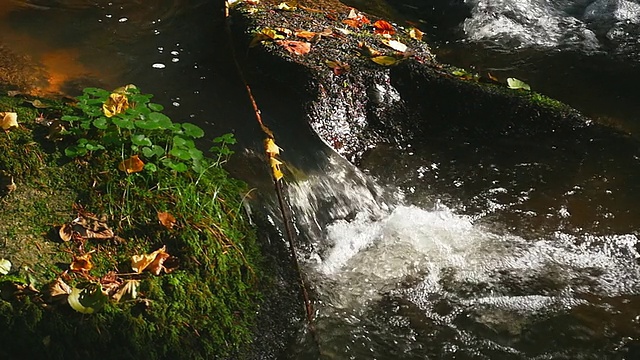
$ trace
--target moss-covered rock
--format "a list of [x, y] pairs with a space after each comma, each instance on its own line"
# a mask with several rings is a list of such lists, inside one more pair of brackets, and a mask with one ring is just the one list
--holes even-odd
[[[58, 132], [60, 125], [69, 131], [75, 126], [60, 119], [65, 115], [79, 115], [72, 104], [43, 99], [34, 108], [32, 98], [19, 97], [0, 97], [0, 111], [18, 112], [19, 127], [0, 132], [0, 173], [15, 184], [15, 190], [2, 192], [0, 200], [0, 256], [13, 264], [10, 274], [0, 276], [0, 356], [4, 359], [42, 358], [50, 359], [99, 358], [122, 359], [206, 359], [242, 356], [253, 338], [256, 311], [260, 303], [261, 258], [256, 241], [256, 232], [245, 215], [242, 200], [246, 185], [230, 177], [216, 160], [204, 171], [177, 171], [161, 167], [154, 172], [128, 173], [117, 169], [123, 157], [109, 148], [72, 160], [62, 154], [75, 143], [74, 132]], [[77, 289], [96, 284], [105, 302], [104, 307], [85, 301], [83, 305], [96, 311], [84, 315], [70, 306], [68, 288], [61, 293], [52, 291], [52, 286], [61, 282]], [[96, 239], [77, 233], [65, 242], [58, 233], [61, 226], [77, 218], [95, 219], [116, 235]], [[131, 256], [151, 253], [164, 245], [171, 256], [164, 264], [167, 271], [158, 274], [132, 271]], [[157, 212], [167, 212], [175, 216], [175, 224], [159, 224]], [[83, 257], [93, 265], [74, 272], [70, 264]], [[128, 283], [135, 287], [118, 301], [112, 295]]]

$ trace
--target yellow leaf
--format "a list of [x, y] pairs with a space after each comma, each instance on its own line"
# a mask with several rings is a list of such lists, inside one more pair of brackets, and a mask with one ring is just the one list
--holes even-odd
[[414, 39], [420, 41], [422, 40], [423, 36], [423, 32], [416, 28], [412, 28], [410, 29], [409, 30], [409, 36]]
[[152, 254], [134, 255], [132, 257], [132, 268], [134, 272], [140, 273], [146, 269], [153, 273], [155, 275], [159, 275], [163, 269], [166, 271], [166, 269], [163, 264], [166, 259], [171, 256], [166, 252], [166, 246], [163, 247], [151, 253]]
[[108, 117], [112, 117], [125, 111], [129, 108], [129, 104], [128, 99], [125, 93], [121, 92], [115, 92], [110, 94], [109, 98], [107, 100], [103, 105], [103, 113]]
[[278, 10], [288, 11], [292, 11], [296, 10], [296, 8], [295, 6], [291, 6], [285, 2], [281, 2], [277, 7]]
[[271, 156], [270, 160], [270, 164], [272, 169], [272, 173], [275, 180], [277, 181], [283, 178], [283, 174], [279, 166], [283, 163], [277, 159]]
[[145, 163], [141, 160], [140, 159], [138, 155], [134, 155], [129, 158], [122, 161], [118, 166], [119, 170], [127, 172], [128, 174], [142, 171], [144, 169]]
[[377, 56], [370, 59], [372, 60], [372, 61], [380, 65], [385, 66], [391, 66], [396, 65], [399, 61], [400, 60], [396, 58], [391, 56]]
[[8, 130], [13, 127], [17, 127], [19, 126], [17, 120], [17, 113], [13, 112], [0, 112], [0, 127], [4, 130]]
[[280, 154], [280, 150], [283, 150], [278, 146], [277, 146], [275, 142], [272, 138], [268, 138], [266, 139], [265, 140], [265, 150], [267, 154], [271, 157], [277, 156]]

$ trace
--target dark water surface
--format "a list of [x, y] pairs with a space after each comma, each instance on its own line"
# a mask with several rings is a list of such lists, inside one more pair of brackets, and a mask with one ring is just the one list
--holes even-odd
[[[364, 174], [334, 158], [286, 106], [287, 93], [270, 91], [270, 83], [254, 84], [257, 98], [282, 147], [308, 168], [323, 168], [322, 174], [310, 173], [289, 191], [302, 233], [308, 231], [313, 246], [301, 250], [316, 299], [320, 353], [301, 335], [301, 341], [292, 345], [288, 357], [302, 359], [633, 359], [640, 346], [640, 274], [638, 246], [640, 177], [640, 149], [620, 150], [610, 146], [588, 157], [552, 151], [545, 153], [513, 153], [495, 146], [475, 147], [465, 143], [426, 141], [405, 149], [378, 147], [363, 160]], [[46, 1], [0, 2], [0, 42], [17, 52], [27, 54], [50, 75], [40, 86], [42, 90], [75, 92], [87, 85], [115, 88], [131, 82], [157, 98], [175, 121], [190, 121], [205, 127], [208, 138], [233, 131], [242, 143], [237, 151], [260, 149], [261, 138], [241, 84], [231, 62], [221, 20], [214, 3], [208, 0]], [[529, 82], [534, 89], [563, 100], [597, 119], [640, 137], [640, 77], [634, 1], [561, 2], [531, 1], [429, 1], [388, 1], [395, 6], [384, 15], [410, 20], [430, 33], [440, 60], [503, 78], [514, 76]], [[370, 174], [395, 191], [397, 201], [381, 201], [374, 195], [383, 189], [370, 184]], [[231, 170], [256, 186], [261, 169], [238, 164]], [[318, 223], [319, 212], [331, 214], [330, 223]], [[355, 6], [370, 7], [374, 2], [350, 0]]]

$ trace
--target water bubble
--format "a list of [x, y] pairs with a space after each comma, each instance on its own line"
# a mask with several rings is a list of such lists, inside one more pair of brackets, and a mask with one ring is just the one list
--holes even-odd
[[173, 58], [170, 60], [174, 63], [175, 63], [179, 62], [179, 58]]
[[120, 23], [124, 23], [124, 22], [128, 21], [128, 18], [124, 17], [123, 17], [118, 20]]
[[151, 66], [154, 68], [158, 69], [162, 69], [166, 67], [166, 65], [161, 63], [155, 63]]
[[179, 52], [174, 50], [175, 51], [171, 51], [171, 55], [178, 56], [179, 54]]

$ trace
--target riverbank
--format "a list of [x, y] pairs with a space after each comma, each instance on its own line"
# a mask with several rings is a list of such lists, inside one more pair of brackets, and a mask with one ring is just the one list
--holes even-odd
[[224, 135], [216, 139], [209, 153], [204, 153], [195, 147], [195, 142], [205, 134], [196, 125], [174, 123], [162, 113], [162, 105], [150, 102], [151, 97], [132, 87], [112, 92], [90, 88], [76, 100], [47, 100], [19, 94], [0, 97], [0, 110], [17, 118], [17, 125], [5, 121], [0, 136], [2, 187], [0, 218], [0, 258], [6, 260], [0, 279], [0, 354], [7, 359], [32, 358], [63, 359], [97, 356], [103, 358], [223, 358], [244, 353], [253, 338], [256, 312], [261, 302], [262, 260], [256, 240], [256, 229], [249, 221], [242, 201], [248, 190], [245, 184], [230, 177], [221, 166], [231, 153], [232, 135]]

